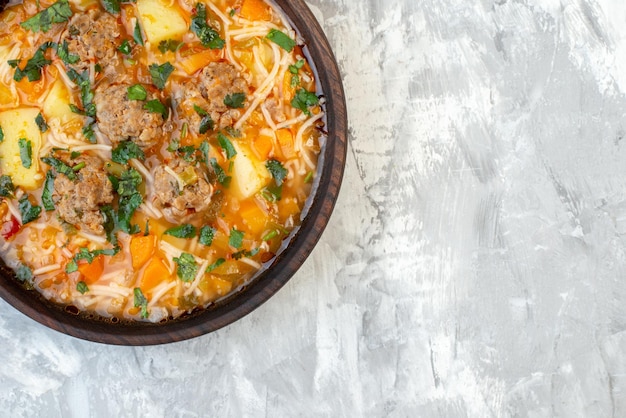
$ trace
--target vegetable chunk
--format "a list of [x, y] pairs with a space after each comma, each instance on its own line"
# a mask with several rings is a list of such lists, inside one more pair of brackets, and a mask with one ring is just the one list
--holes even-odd
[[175, 9], [169, 6], [170, 1], [154, 0], [137, 0], [137, 6], [142, 26], [149, 42], [156, 46], [162, 41], [170, 39], [180, 40], [188, 29], [188, 25], [180, 13]]
[[[2, 173], [11, 176], [14, 186], [20, 186], [27, 190], [34, 190], [40, 186], [44, 178], [41, 174], [38, 155], [41, 147], [42, 140], [40, 131], [35, 121], [40, 112], [38, 108], [19, 108], [0, 112], [0, 125], [4, 134], [4, 139], [0, 144], [0, 169]], [[24, 147], [19, 144], [30, 143], [30, 164], [24, 164], [25, 157], [24, 152]]]

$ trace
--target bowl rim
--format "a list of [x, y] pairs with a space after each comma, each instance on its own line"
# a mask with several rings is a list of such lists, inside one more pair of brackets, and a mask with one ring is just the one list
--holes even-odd
[[17, 310], [44, 326], [73, 337], [94, 342], [115, 345], [142, 346], [177, 342], [197, 337], [215, 331], [240, 319], [259, 307], [284, 286], [304, 262], [319, 240], [328, 223], [338, 196], [344, 172], [347, 153], [347, 109], [341, 75], [331, 47], [318, 21], [303, 0], [266, 0], [283, 11], [303, 42], [305, 52], [313, 63], [318, 82], [325, 98], [326, 123], [327, 137], [319, 156], [316, 186], [307, 200], [308, 210], [301, 224], [291, 235], [288, 245], [242, 289], [214, 305], [185, 316], [164, 323], [122, 322], [117, 323], [96, 319], [87, 314], [74, 315], [67, 312], [62, 307], [47, 300], [36, 290], [28, 290], [14, 278], [13, 271], [0, 262], [0, 297]]

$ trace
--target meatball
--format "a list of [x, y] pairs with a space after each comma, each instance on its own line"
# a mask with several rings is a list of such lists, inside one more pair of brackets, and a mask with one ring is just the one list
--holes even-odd
[[117, 58], [116, 49], [120, 41], [121, 30], [117, 18], [108, 13], [93, 9], [85, 14], [80, 14], [71, 22], [68, 40], [68, 48], [70, 52], [78, 55], [80, 59], [74, 66], [81, 71], [88, 68], [91, 61], [100, 62], [103, 67], [114, 65]]
[[222, 129], [232, 125], [241, 115], [241, 110], [228, 107], [224, 103], [225, 96], [239, 92], [248, 95], [249, 89], [245, 80], [232, 64], [224, 62], [212, 62], [199, 73], [197, 83], [183, 86], [184, 90], [181, 106], [182, 110], [186, 114], [193, 130], [197, 133], [201, 118], [194, 109], [194, 105], [199, 107], [206, 111], [214, 122], [216, 129]]
[[154, 201], [156, 206], [164, 211], [167, 220], [174, 223], [189, 219], [198, 213], [204, 212], [212, 208], [212, 200], [213, 188], [207, 180], [207, 176], [200, 169], [181, 159], [175, 159], [168, 165], [162, 165], [157, 167], [154, 174]]
[[[127, 99], [128, 84], [119, 84], [117, 85], [102, 85], [96, 90], [94, 98], [97, 114], [97, 120], [100, 131], [114, 144], [127, 140], [131, 140], [141, 147], [151, 147], [158, 142], [163, 133], [164, 118], [160, 113], [152, 113], [144, 108], [145, 101]], [[149, 90], [147, 100], [151, 100], [155, 98]]]
[[66, 222], [79, 226], [97, 234], [103, 233], [103, 218], [99, 208], [103, 205], [110, 204], [113, 200], [113, 187], [107, 176], [102, 160], [96, 157], [82, 156], [72, 162], [76, 165], [84, 163], [84, 167], [77, 172], [77, 179], [71, 181], [65, 174], [58, 174], [54, 181], [53, 201], [59, 217]]

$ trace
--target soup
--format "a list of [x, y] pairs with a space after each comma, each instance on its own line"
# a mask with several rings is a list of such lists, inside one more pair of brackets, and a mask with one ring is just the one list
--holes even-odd
[[53, 2], [26, 1], [8, 6], [0, 16], [0, 202], [2, 256], [6, 264], [15, 270], [17, 278], [54, 302], [106, 317], [155, 322], [171, 319], [225, 297], [243, 286], [265, 264], [273, 259], [292, 230], [299, 225], [303, 208], [314, 181], [320, 144], [324, 139], [322, 105], [313, 72], [293, 31], [280, 11], [261, 0], [170, 1], [64, 0]]

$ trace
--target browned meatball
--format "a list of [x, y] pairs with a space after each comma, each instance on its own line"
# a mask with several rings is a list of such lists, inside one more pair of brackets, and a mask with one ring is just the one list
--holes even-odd
[[[153, 113], [144, 109], [145, 101], [135, 100], [129, 100], [126, 93], [129, 85], [123, 84], [116, 85], [101, 85], [95, 92], [94, 101], [97, 111], [97, 120], [100, 131], [114, 144], [127, 140], [131, 140], [141, 147], [150, 147], [156, 144], [163, 134], [164, 119], [160, 113]], [[148, 92], [147, 101], [155, 98], [152, 93]]]
[[[167, 219], [171, 222], [176, 223], [189, 218], [198, 213], [203, 212], [211, 208], [213, 189], [200, 169], [181, 159], [175, 159], [168, 166], [162, 165], [156, 168], [154, 175], [154, 187], [155, 205], [163, 210]], [[170, 173], [166, 167], [173, 171], [183, 182], [182, 190], [177, 178]]]
[[99, 62], [104, 67], [116, 64], [117, 56], [116, 49], [121, 41], [121, 27], [118, 22], [117, 18], [108, 13], [93, 9], [84, 14], [80, 14], [71, 22], [68, 41], [69, 52], [79, 55], [80, 61], [74, 65], [81, 71], [88, 68], [91, 61]]
[[201, 118], [194, 109], [194, 104], [208, 113], [215, 124], [215, 129], [222, 129], [232, 125], [241, 115], [241, 109], [230, 108], [224, 104], [225, 97], [230, 94], [241, 93], [248, 95], [249, 89], [245, 80], [233, 65], [225, 62], [212, 62], [199, 73], [197, 83], [182, 86], [184, 91], [181, 106], [189, 121], [192, 129], [197, 133]]
[[85, 166], [77, 172], [77, 180], [70, 180], [65, 174], [58, 174], [54, 182], [54, 189], [52, 197], [59, 217], [70, 224], [77, 225], [90, 231], [99, 234], [103, 233], [103, 218], [99, 209], [102, 205], [110, 204], [113, 200], [113, 190], [112, 185], [107, 176], [102, 160], [96, 157], [82, 156], [73, 161], [75, 165], [84, 162]]

